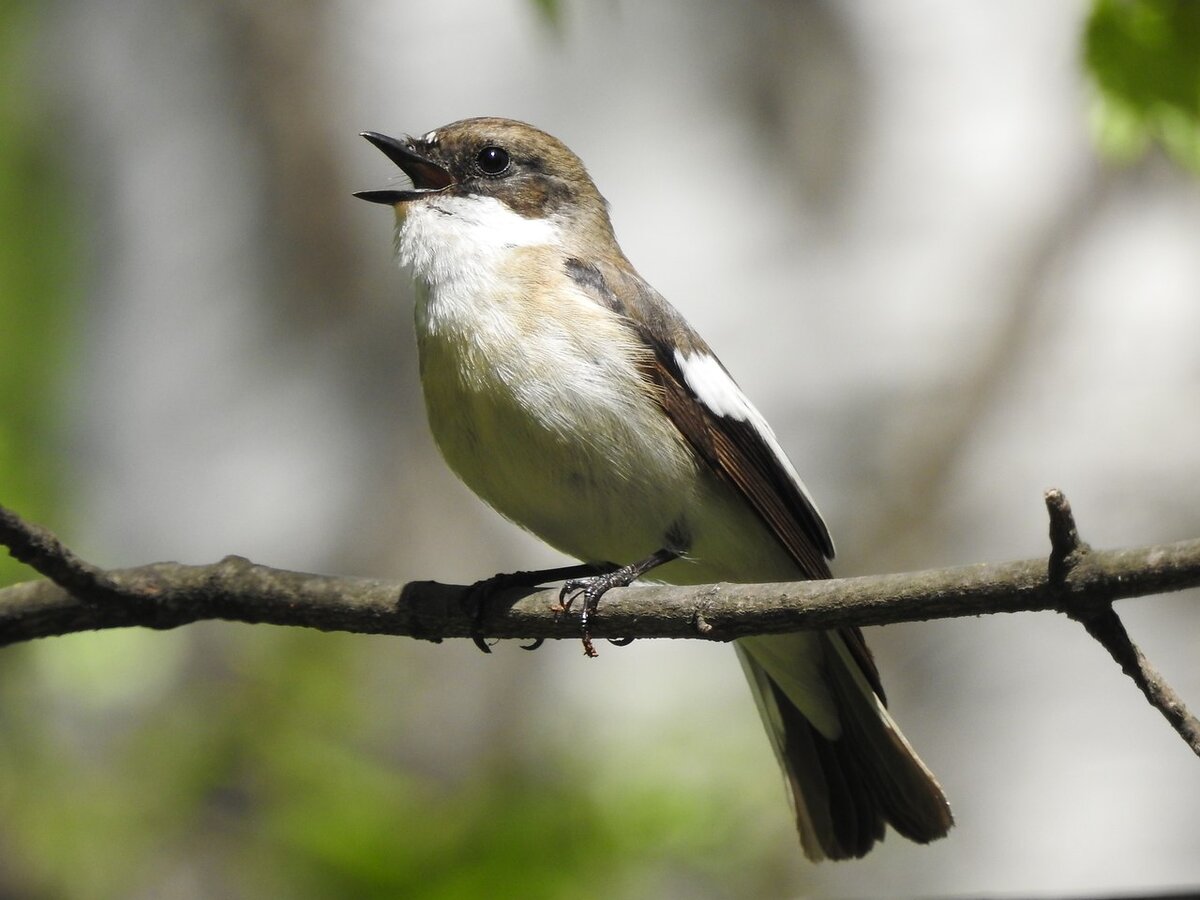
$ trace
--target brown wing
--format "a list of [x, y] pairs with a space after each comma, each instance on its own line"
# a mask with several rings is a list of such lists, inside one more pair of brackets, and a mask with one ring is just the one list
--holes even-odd
[[739, 417], [713, 409], [692, 390], [680, 365], [680, 354], [686, 359], [711, 358], [711, 370], [728, 380], [728, 389], [742, 395], [707, 345], [685, 320], [630, 268], [568, 260], [567, 271], [574, 281], [599, 303], [622, 315], [653, 354], [644, 365], [645, 378], [655, 385], [665, 412], [702, 458], [738, 489], [791, 555], [807, 578], [829, 578], [827, 559], [833, 556], [833, 545], [821, 516], [766, 432], [760, 417]]
[[794, 484], [787, 471], [780, 466], [773, 451], [751, 422], [713, 413], [695, 397], [676, 368], [658, 354], [647, 368], [646, 377], [660, 388], [660, 400], [665, 411], [699, 454], [718, 472], [738, 489], [796, 561], [805, 577], [813, 579], [831, 577], [822, 542], [824, 528], [812, 506]]
[[[629, 268], [598, 262], [588, 263], [573, 259], [567, 261], [567, 274], [597, 302], [624, 317], [654, 354], [644, 363], [644, 375], [654, 386], [664, 410], [701, 458], [738, 490], [796, 562], [805, 577], [815, 579], [832, 577], [827, 561], [835, 555], [832, 540], [816, 508], [768, 438], [751, 418], [740, 418], [713, 410], [690, 388], [678, 360], [677, 351], [687, 357], [709, 356], [719, 365], [714, 353], [675, 309]], [[871, 654], [858, 628], [841, 629], [849, 650], [881, 700], [887, 701]]]

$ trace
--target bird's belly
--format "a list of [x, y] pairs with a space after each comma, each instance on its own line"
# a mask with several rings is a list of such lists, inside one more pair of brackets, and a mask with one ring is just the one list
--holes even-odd
[[559, 347], [545, 354], [527, 345], [513, 349], [512, 359], [504, 347], [478, 347], [464, 348], [443, 335], [425, 335], [420, 342], [422, 378], [431, 430], [447, 463], [470, 488], [496, 510], [567, 554], [589, 561], [631, 562], [659, 549], [689, 508], [696, 470], [685, 443], [657, 410], [632, 365], [626, 374], [619, 361], [569, 357]]
[[654, 571], [653, 579], [677, 583], [790, 580], [797, 575], [794, 563], [749, 507], [725, 484], [699, 466], [692, 450], [642, 385], [605, 382], [612, 393], [581, 387], [577, 372], [535, 372], [526, 363], [518, 376], [506, 366], [473, 366], [466, 374], [453, 353], [437, 339], [425, 339], [421, 346], [422, 376], [431, 431], [447, 463], [472, 490], [496, 510], [566, 554], [588, 562], [631, 563], [665, 546], [682, 552], [686, 558]]

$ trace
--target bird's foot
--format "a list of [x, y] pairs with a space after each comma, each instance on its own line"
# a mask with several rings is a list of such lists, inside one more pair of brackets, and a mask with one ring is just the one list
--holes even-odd
[[[500, 573], [472, 584], [467, 590], [461, 602], [462, 611], [471, 621], [471, 637], [477, 647], [484, 653], [491, 653], [491, 646], [484, 637], [484, 622], [490, 610], [491, 602], [496, 595], [510, 589], [531, 588], [566, 578], [573, 579], [598, 572], [596, 565], [580, 564], [553, 569]], [[521, 645], [524, 650], [535, 650], [544, 643], [544, 638], [535, 638], [531, 643]]]
[[[470, 585], [461, 602], [463, 612], [471, 619], [471, 639], [483, 653], [491, 653], [491, 646], [483, 635], [483, 624], [489, 610], [490, 603], [496, 594], [511, 588], [531, 586], [526, 578], [535, 573], [523, 572], [499, 573], [488, 578], [479, 580]], [[534, 649], [542, 643], [539, 638], [531, 645], [525, 645], [527, 649]]]
[[[590, 622], [597, 610], [600, 599], [611, 588], [628, 586], [651, 569], [677, 558], [677, 552], [663, 549], [638, 562], [587, 578], [571, 578], [565, 581], [560, 591], [557, 612], [569, 611], [577, 598], [583, 597], [580, 621], [583, 648], [586, 656], [593, 659], [598, 655], [590, 635]], [[609, 639], [616, 646], [625, 646], [632, 642], [632, 638]]]

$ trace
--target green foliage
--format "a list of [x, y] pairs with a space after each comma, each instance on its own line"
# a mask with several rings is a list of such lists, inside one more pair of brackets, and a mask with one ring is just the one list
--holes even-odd
[[1132, 160], [1152, 145], [1159, 144], [1179, 163], [1200, 173], [1200, 4], [1191, 0], [1096, 0], [1084, 34], [1085, 63], [1099, 90], [1100, 100], [1095, 118], [1096, 131], [1101, 147], [1115, 157]]
[[[210, 624], [166, 634], [135, 630], [74, 636], [25, 647], [19, 677], [0, 678], [0, 769], [11, 776], [0, 780], [0, 894], [74, 899], [167, 895], [177, 881], [203, 896], [321, 898], [603, 898], [656, 895], [663, 872], [704, 884], [710, 897], [715, 885], [729, 885], [728, 895], [757, 894], [761, 848], [772, 846], [734, 764], [727, 780], [664, 778], [663, 759], [608, 766], [549, 739], [535, 751], [502, 741], [484, 745], [467, 772], [437, 772], [405, 760], [393, 744], [408, 722], [398, 703], [403, 687], [385, 698], [373, 695], [368, 684], [403, 685], [405, 642], [286, 629]], [[0, 675], [18, 659], [12, 653], [0, 658]], [[395, 661], [378, 670], [380, 652]], [[678, 777], [679, 759], [665, 761]], [[670, 746], [679, 736], [659, 735]]]
[[[30, 89], [28, 50], [33, 17], [30, 4], [0, 2], [0, 220], [4, 228], [0, 251], [0, 482], [5, 503], [35, 520], [50, 518], [59, 470], [52, 447], [56, 447], [58, 374], [63, 357], [68, 285], [73, 257], [68, 219], [69, 201], [37, 92]], [[0, 585], [30, 576], [28, 571], [0, 553]]]

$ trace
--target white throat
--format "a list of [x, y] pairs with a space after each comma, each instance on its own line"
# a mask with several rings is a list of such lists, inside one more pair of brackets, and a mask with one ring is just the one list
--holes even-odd
[[399, 263], [412, 267], [414, 275], [435, 290], [447, 287], [456, 282], [476, 283], [491, 276], [502, 259], [514, 248], [558, 245], [560, 240], [559, 226], [547, 219], [534, 219], [523, 217], [494, 197], [435, 196], [410, 204], [398, 222], [396, 244]]

